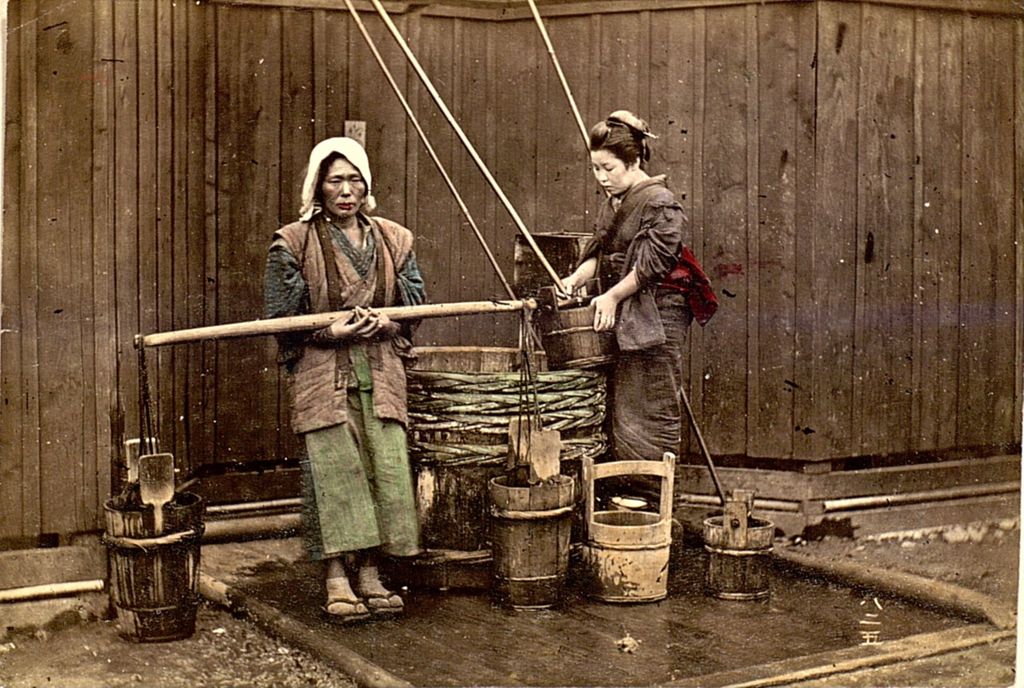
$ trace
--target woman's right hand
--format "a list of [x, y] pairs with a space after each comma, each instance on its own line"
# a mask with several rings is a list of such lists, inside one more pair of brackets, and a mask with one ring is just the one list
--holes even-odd
[[583, 262], [574, 272], [561, 280], [564, 289], [557, 294], [562, 298], [569, 298], [573, 296], [585, 286], [589, 280], [593, 279], [596, 273], [597, 267], [597, 259], [592, 257]]
[[559, 298], [566, 299], [571, 298], [579, 288], [577, 284], [577, 276], [575, 272], [573, 274], [561, 279], [563, 289], [557, 291], [557, 295]]

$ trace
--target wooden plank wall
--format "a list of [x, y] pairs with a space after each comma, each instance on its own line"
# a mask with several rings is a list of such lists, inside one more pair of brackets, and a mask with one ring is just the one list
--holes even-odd
[[[622, 106], [637, 110], [660, 136], [650, 170], [667, 173], [691, 220], [689, 240], [715, 280], [723, 307], [707, 328], [692, 328], [688, 388], [713, 454], [803, 460], [950, 450], [996, 451], [1020, 443], [1024, 212], [1024, 80], [1022, 18], [884, 3], [818, 2], [622, 4], [576, 13], [565, 3], [546, 9], [552, 39], [587, 124]], [[348, 16], [337, 9], [225, 3], [17, 0], [9, 9], [0, 372], [4, 405], [0, 436], [0, 539], [98, 528], [102, 501], [119, 469], [121, 439], [139, 434], [136, 333], [259, 317], [264, 253], [272, 231], [295, 216], [305, 159], [313, 142], [342, 132], [345, 120], [364, 120], [381, 213], [412, 227], [433, 301], [502, 297], [500, 285]], [[559, 84], [528, 15], [457, 9], [394, 16], [429, 75], [529, 227], [538, 232], [589, 231], [600, 198]], [[290, 430], [272, 341], [263, 338], [151, 351], [147, 359], [161, 441], [175, 452], [183, 472], [273, 462], [303, 453]], [[511, 273], [514, 227], [376, 17], [362, 15], [502, 265]], [[419, 343], [516, 344], [515, 320], [468, 318], [424, 324]]]

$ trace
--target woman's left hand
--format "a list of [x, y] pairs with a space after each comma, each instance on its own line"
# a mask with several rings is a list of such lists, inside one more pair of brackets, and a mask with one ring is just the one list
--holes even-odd
[[595, 307], [594, 328], [597, 332], [613, 330], [616, 322], [616, 314], [618, 302], [614, 297], [607, 293], [594, 298], [591, 302]]
[[370, 324], [369, 328], [362, 334], [363, 337], [369, 339], [377, 337], [386, 337], [394, 335], [398, 329], [398, 325], [386, 314], [380, 311], [370, 308], [368, 312]]

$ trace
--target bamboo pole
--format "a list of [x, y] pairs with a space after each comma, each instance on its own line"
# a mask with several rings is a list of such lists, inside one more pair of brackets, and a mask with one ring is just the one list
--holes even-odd
[[944, 500], [1012, 494], [1020, 490], [1020, 482], [1003, 482], [978, 485], [966, 485], [949, 488], [926, 491], [886, 494], [840, 498], [822, 501], [822, 507], [825, 512], [829, 512], [884, 507]]
[[282, 498], [282, 499], [234, 503], [219, 505], [205, 506], [205, 514], [212, 516], [218, 516], [222, 514], [265, 512], [283, 509], [301, 508], [302, 504], [302, 498]]
[[[145, 335], [135, 335], [135, 347], [151, 347], [193, 342], [314, 330], [328, 326], [336, 320], [351, 315], [351, 310], [338, 311], [241, 322], [192, 328]], [[533, 299], [520, 300], [461, 302], [388, 307], [373, 309], [393, 320], [421, 319], [532, 310], [538, 307]]]
[[0, 603], [6, 603], [21, 602], [55, 597], [70, 596], [88, 592], [98, 592], [104, 589], [105, 582], [101, 578], [96, 580], [48, 584], [0, 590]]
[[586, 127], [583, 121], [575, 100], [556, 54], [552, 43], [534, 0], [528, 0], [529, 7], [540, 32], [548, 53], [567, 99], [583, 140], [584, 150], [589, 150], [589, 138]]
[[287, 512], [269, 515], [265, 514], [227, 518], [210, 519], [205, 522], [205, 529], [201, 539], [203, 543], [244, 540], [245, 539], [262, 539], [285, 536], [302, 531], [302, 514], [297, 512], [291, 513]]
[[408, 61], [483, 175], [490, 185], [522, 235], [558, 289], [564, 293], [565, 289], [560, 277], [543, 254], [527, 227], [500, 187], [490, 171], [450, 111], [400, 32], [392, 21], [389, 14], [379, 0], [371, 0], [372, 4], [406, 57]]
[[695, 416], [692, 409], [684, 384], [680, 380], [680, 396], [682, 400], [703, 457], [707, 465], [717, 494], [723, 507], [725, 506], [726, 501], [726, 497], [713, 463], [710, 454]]
[[369, 34], [351, 0], [343, 0], [362, 36], [381, 69], [386, 79], [399, 100], [425, 148], [451, 192], [491, 264], [510, 299], [515, 299], [516, 295], [496, 259], [449, 174], [433, 148], [409, 104]]
[[[754, 499], [753, 509], [757, 510], [778, 511], [782, 512], [799, 513], [800, 509], [800, 503], [780, 500], [764, 499]], [[679, 498], [682, 504], [686, 505], [705, 506], [722, 506], [722, 500], [720, 496], [714, 495], [706, 495], [690, 493], [683, 493]]]

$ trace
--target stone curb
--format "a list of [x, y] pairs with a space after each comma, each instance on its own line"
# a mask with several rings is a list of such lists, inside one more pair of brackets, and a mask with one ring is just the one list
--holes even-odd
[[348, 675], [362, 688], [411, 688], [411, 684], [379, 667], [357, 653], [312, 631], [274, 608], [205, 573], [199, 573], [199, 592], [206, 599], [231, 611], [242, 613], [260, 628], [290, 644], [332, 664]]

